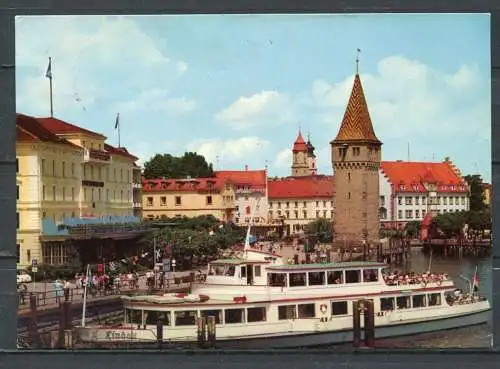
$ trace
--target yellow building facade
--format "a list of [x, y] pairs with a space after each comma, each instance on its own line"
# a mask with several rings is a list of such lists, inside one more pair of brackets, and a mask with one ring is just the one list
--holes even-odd
[[235, 207], [235, 196], [234, 191], [231, 185], [215, 178], [204, 178], [200, 179], [164, 179], [144, 180], [142, 186], [142, 213], [144, 218], [149, 219], [158, 219], [164, 217], [170, 218], [177, 217], [195, 217], [205, 215], [211, 215], [223, 221], [229, 221], [234, 217]]
[[119, 216], [133, 215], [133, 207], [132, 194], [133, 190], [132, 173], [137, 159], [122, 148], [115, 148], [106, 144], [104, 136], [81, 128], [54, 118], [34, 118], [19, 114], [16, 119], [17, 131], [16, 148], [17, 152], [18, 230], [17, 234], [18, 262], [20, 266], [30, 265], [35, 258], [39, 263], [63, 264], [69, 260], [63, 243], [43, 246], [43, 222], [51, 221], [57, 225], [63, 224], [66, 218], [97, 218], [110, 215]]

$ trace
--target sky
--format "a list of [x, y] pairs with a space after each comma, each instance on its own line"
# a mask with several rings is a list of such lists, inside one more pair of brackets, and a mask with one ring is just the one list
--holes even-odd
[[120, 112], [120, 142], [143, 163], [157, 153], [181, 155], [186, 151], [200, 152], [218, 170], [268, 169], [271, 176], [291, 175], [291, 149], [300, 128], [316, 148], [319, 173], [332, 174], [330, 143], [339, 129], [354, 79], [356, 54], [359, 47], [359, 71], [376, 134], [383, 143], [382, 160], [440, 161], [449, 156], [464, 174], [479, 173], [489, 182], [491, 175], [490, 18], [487, 14], [418, 14], [327, 15], [310, 15], [40, 16], [16, 17], [16, 112], [37, 116], [50, 116], [49, 81], [45, 76], [50, 56], [52, 61], [54, 117], [106, 135], [110, 144], [118, 146], [118, 132], [114, 129], [116, 116]]

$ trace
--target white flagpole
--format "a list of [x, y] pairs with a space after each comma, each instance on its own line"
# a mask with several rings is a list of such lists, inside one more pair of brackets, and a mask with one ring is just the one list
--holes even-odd
[[90, 266], [88, 263], [87, 267], [85, 280], [84, 295], [83, 299], [82, 316], [81, 326], [84, 327], [85, 327], [86, 312], [86, 308], [87, 292], [89, 283], [90, 283], [89, 279], [90, 270]]

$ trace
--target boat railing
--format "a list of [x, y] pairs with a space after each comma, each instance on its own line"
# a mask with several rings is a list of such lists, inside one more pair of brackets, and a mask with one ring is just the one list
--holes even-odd
[[383, 276], [383, 280], [387, 286], [396, 286], [400, 287], [402, 286], [409, 287], [413, 286], [418, 287], [431, 287], [445, 285], [453, 285], [453, 281], [449, 279], [448, 275], [445, 273], [436, 274], [424, 273], [417, 274], [413, 273], [411, 274], [387, 274]]
[[454, 293], [451, 293], [446, 296], [446, 301], [450, 306], [457, 305], [464, 305], [471, 304], [479, 302], [486, 301], [487, 299], [486, 297], [471, 293], [467, 293], [455, 291]]

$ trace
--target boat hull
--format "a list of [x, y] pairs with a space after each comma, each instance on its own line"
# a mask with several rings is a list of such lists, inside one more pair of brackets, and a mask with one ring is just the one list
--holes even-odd
[[[349, 343], [353, 341], [353, 333], [352, 329], [316, 332], [296, 332], [248, 336], [228, 339], [217, 339], [216, 348], [223, 349], [267, 349], [313, 347]], [[454, 316], [442, 317], [435, 319], [413, 322], [403, 322], [377, 326], [375, 332], [376, 339], [380, 339], [415, 335], [484, 324], [491, 320], [491, 309], [485, 309]], [[120, 343], [129, 347], [150, 347], [158, 344], [154, 341], [142, 342], [124, 339]], [[168, 346], [196, 347], [197, 343], [193, 341], [169, 341], [164, 344]], [[79, 337], [84, 341], [93, 341], [90, 337], [94, 328], [79, 328]], [[100, 340], [94, 342], [106, 346], [106, 341]], [[117, 345], [118, 341], [114, 340], [111, 344]]]

